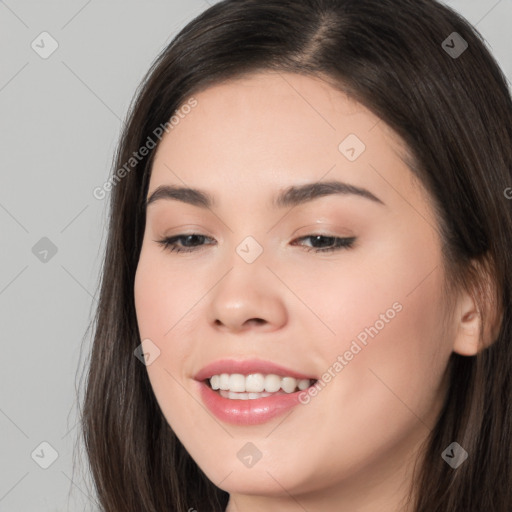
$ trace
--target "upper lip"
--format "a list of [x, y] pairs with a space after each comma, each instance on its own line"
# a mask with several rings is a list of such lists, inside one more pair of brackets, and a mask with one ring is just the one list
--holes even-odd
[[298, 379], [311, 379], [316, 380], [316, 377], [310, 376], [285, 367], [275, 363], [268, 361], [257, 359], [238, 360], [232, 359], [223, 359], [212, 362], [201, 369], [194, 377], [197, 381], [202, 381], [210, 378], [214, 375], [219, 375], [224, 373], [229, 374], [239, 374], [246, 375], [258, 373], [265, 374], [274, 374], [283, 377], [292, 377]]

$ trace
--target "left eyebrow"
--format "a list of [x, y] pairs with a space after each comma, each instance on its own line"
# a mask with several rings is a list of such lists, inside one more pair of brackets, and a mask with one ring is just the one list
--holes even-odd
[[[272, 204], [273, 208], [281, 208], [299, 205], [309, 202], [321, 197], [338, 194], [345, 195], [353, 195], [364, 198], [383, 205], [386, 204], [384, 202], [367, 189], [346, 183], [337, 181], [329, 181], [325, 182], [312, 183], [296, 186], [291, 186], [280, 192], [278, 196], [273, 199]], [[149, 197], [146, 202], [146, 207], [160, 199], [174, 200], [182, 202], [205, 209], [209, 209], [215, 206], [216, 202], [214, 198], [208, 192], [197, 189], [172, 185], [163, 185], [158, 187]]]

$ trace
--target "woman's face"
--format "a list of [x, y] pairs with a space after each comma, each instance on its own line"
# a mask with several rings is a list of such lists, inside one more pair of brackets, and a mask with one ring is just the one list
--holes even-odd
[[[416, 450], [434, 425], [444, 391], [443, 373], [453, 348], [453, 331], [445, 319], [448, 298], [444, 295], [441, 245], [430, 200], [401, 158], [404, 147], [388, 127], [361, 105], [354, 102], [319, 79], [292, 74], [261, 73], [215, 86], [195, 95], [194, 107], [182, 109], [172, 129], [163, 137], [154, 161], [147, 198], [162, 186], [195, 188], [212, 198], [208, 208], [191, 193], [173, 197], [162, 194], [148, 205], [145, 233], [134, 285], [137, 319], [143, 346], [150, 354], [147, 369], [153, 390], [167, 421], [192, 457], [215, 484], [234, 495], [313, 496], [331, 496], [347, 486], [372, 497], [390, 474], [400, 483]], [[324, 187], [321, 194], [288, 193], [280, 206], [273, 202], [289, 188], [336, 181], [347, 185], [337, 193]], [[193, 252], [173, 252], [158, 242], [176, 236], [175, 247]], [[213, 387], [229, 387], [232, 392], [209, 389], [208, 378], [220, 374], [236, 375], [213, 378]], [[319, 380], [313, 388], [292, 392], [311, 384], [307, 379]], [[346, 245], [332, 251], [319, 252], [336, 246], [340, 238]], [[266, 388], [271, 396], [252, 395]]]

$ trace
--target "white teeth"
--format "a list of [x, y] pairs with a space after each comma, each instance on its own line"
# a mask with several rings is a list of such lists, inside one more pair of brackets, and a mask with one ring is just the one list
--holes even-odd
[[212, 389], [217, 390], [219, 389], [220, 385], [220, 376], [218, 375], [214, 375], [210, 380], [211, 385]]
[[295, 390], [297, 386], [297, 380], [294, 378], [288, 377], [286, 377], [282, 379], [281, 384], [282, 389], [287, 393], [293, 393]]
[[263, 397], [270, 396], [270, 393], [245, 393], [247, 394], [249, 399], [255, 399]]
[[302, 379], [298, 381], [298, 386], [299, 390], [304, 390], [310, 387], [310, 380], [308, 379]]
[[236, 392], [220, 390], [219, 394], [225, 398], [234, 399], [244, 400], [261, 398], [266, 397], [271, 395], [273, 393], [252, 393]]
[[260, 373], [251, 374], [246, 376], [241, 374], [228, 374], [224, 373], [219, 375], [213, 375], [210, 379], [210, 385], [213, 390], [219, 390], [220, 394], [228, 398], [241, 399], [246, 399], [259, 398], [276, 392], [281, 389], [286, 393], [294, 393], [296, 389], [303, 390], [307, 389], [313, 382], [309, 379], [297, 379], [290, 377], [281, 377], [274, 374], [264, 375]]
[[241, 374], [232, 374], [229, 378], [229, 390], [235, 392], [244, 392], [246, 391], [245, 386], [245, 376]]
[[277, 392], [281, 387], [281, 379], [279, 376], [272, 374], [265, 376], [265, 391], [270, 392]]
[[229, 388], [229, 375], [227, 374], [221, 374], [219, 377], [219, 389], [224, 390], [228, 390]]
[[251, 374], [246, 377], [245, 382], [245, 391], [250, 392], [263, 392], [265, 388], [265, 376], [260, 373], [255, 374]]

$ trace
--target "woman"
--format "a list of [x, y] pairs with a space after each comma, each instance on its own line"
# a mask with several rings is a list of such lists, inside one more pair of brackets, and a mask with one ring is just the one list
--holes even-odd
[[512, 509], [512, 429], [511, 260], [512, 104], [504, 76], [474, 29], [451, 9], [432, 0], [225, 0], [208, 9], [184, 28], [153, 64], [138, 94], [122, 136], [112, 183], [111, 217], [94, 341], [83, 409], [83, 434], [99, 500], [104, 511], [327, 511], [506, 512]]

